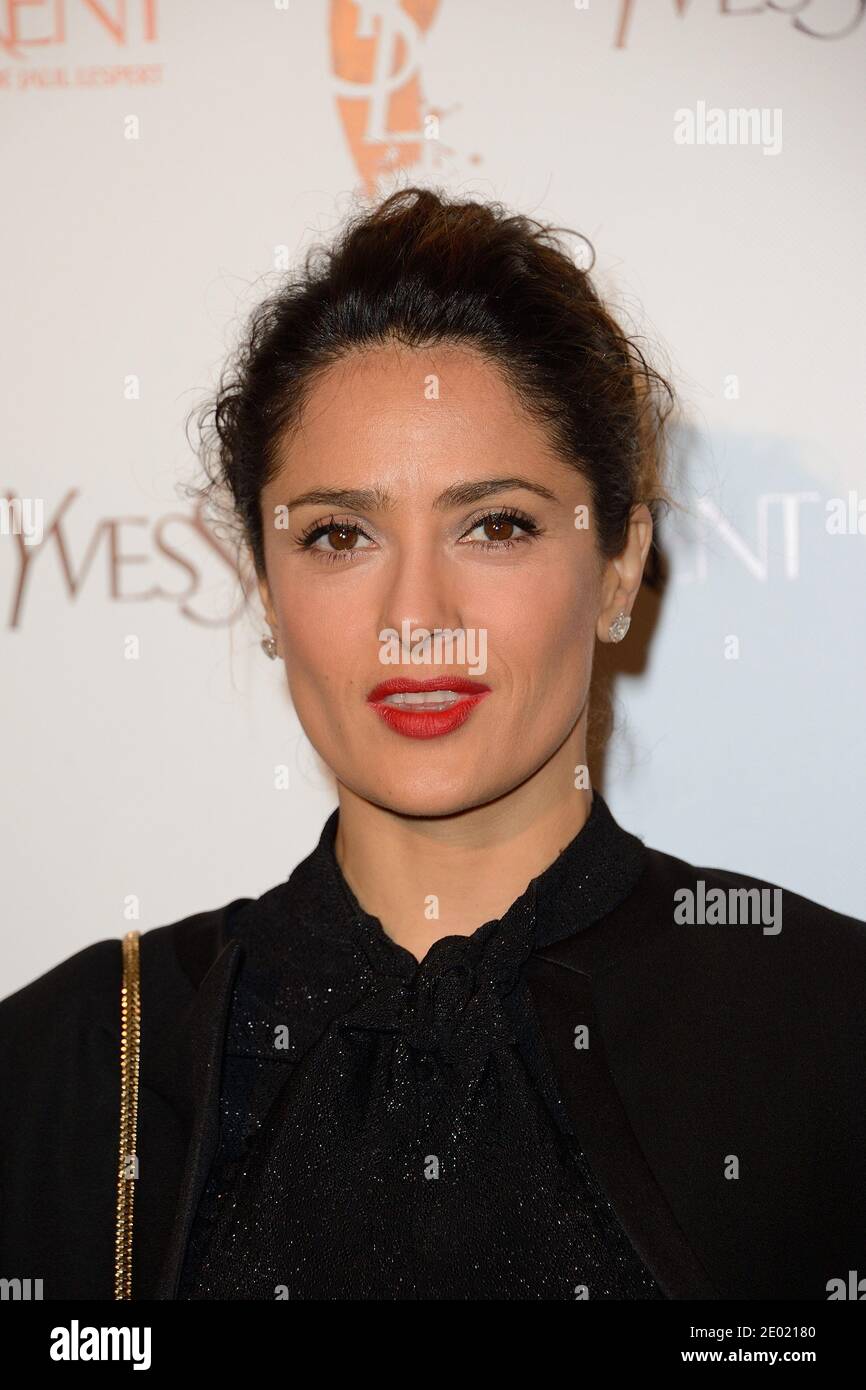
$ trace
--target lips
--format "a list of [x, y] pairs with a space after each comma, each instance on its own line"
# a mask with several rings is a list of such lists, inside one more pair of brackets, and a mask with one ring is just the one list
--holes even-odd
[[490, 689], [483, 683], [456, 676], [440, 676], [423, 680], [396, 678], [380, 683], [369, 692], [367, 699], [374, 710], [393, 731], [408, 737], [421, 738], [437, 737], [452, 732], [465, 722]]

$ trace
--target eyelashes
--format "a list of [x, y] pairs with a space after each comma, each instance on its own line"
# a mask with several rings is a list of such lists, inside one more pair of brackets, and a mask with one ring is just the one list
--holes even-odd
[[[508, 549], [532, 541], [541, 534], [541, 528], [533, 519], [516, 508], [504, 508], [484, 513], [472, 521], [460, 542], [489, 552]], [[353, 537], [363, 536], [366, 540], [371, 540], [360, 524], [344, 520], [338, 520], [333, 514], [327, 522], [315, 522], [306, 528], [295, 543], [302, 549], [310, 551], [326, 563], [344, 564], [353, 562], [353, 557], [370, 547], [351, 545], [342, 550], [324, 548], [317, 545], [319, 539], [336, 534], [343, 540], [349, 540]], [[466, 541], [465, 536], [482, 526], [491, 525], [501, 527], [518, 526], [526, 533], [522, 536]]]

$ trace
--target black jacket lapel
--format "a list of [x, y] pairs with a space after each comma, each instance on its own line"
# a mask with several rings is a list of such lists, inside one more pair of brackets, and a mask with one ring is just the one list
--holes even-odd
[[[176, 1297], [185, 1251], [200, 1195], [207, 1178], [219, 1136], [219, 1104], [222, 1055], [233, 985], [244, 948], [237, 942], [225, 939], [220, 931], [206, 945], [205, 949], [220, 950], [183, 1013], [176, 1080], [180, 1092], [178, 1099], [188, 1140], [178, 1196], [164, 1258], [153, 1295], [156, 1299], [172, 1299]], [[147, 1005], [143, 999], [143, 1029]]]
[[[625, 1232], [661, 1288], [670, 1299], [716, 1299], [720, 1297], [677, 1222], [640, 1149], [608, 1067], [593, 1002], [591, 976], [555, 959], [556, 946], [532, 956], [527, 978], [562, 1097], [580, 1145], [593, 1172], [608, 1197]], [[575, 1049], [575, 1029], [582, 1024], [589, 1029], [590, 1046]]]

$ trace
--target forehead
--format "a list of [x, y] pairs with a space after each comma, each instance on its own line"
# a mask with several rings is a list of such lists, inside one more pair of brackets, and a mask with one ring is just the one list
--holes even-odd
[[278, 452], [281, 475], [321, 476], [339, 471], [344, 482], [363, 472], [369, 476], [371, 465], [381, 472], [392, 470], [397, 463], [445, 467], [449, 460], [465, 474], [468, 464], [477, 470], [510, 460], [562, 469], [564, 463], [554, 452], [543, 427], [528, 414], [500, 369], [478, 350], [450, 344], [418, 349], [391, 344], [350, 354], [318, 376], [306, 395], [299, 428], [287, 434]]

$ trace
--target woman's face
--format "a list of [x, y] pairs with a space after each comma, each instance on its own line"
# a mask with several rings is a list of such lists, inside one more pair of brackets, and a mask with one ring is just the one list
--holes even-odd
[[[617, 610], [631, 606], [613, 565], [601, 566], [596, 548], [589, 489], [578, 472], [553, 454], [542, 428], [528, 417], [494, 365], [477, 353], [450, 345], [420, 352], [395, 346], [354, 354], [321, 376], [307, 399], [301, 428], [285, 438], [278, 475], [262, 490], [266, 578], [259, 585], [280, 655], [284, 658], [292, 700], [309, 740], [342, 785], [366, 800], [404, 815], [443, 816], [487, 803], [528, 782], [558, 754], [573, 787], [573, 759], [578, 761], [597, 630], [603, 636]], [[374, 704], [368, 698], [384, 682], [404, 679], [420, 686], [441, 678], [452, 691], [455, 680], [472, 683], [446, 696], [438, 681], [437, 701], [446, 708], [419, 709], [380, 690]], [[589, 525], [575, 525], [586, 507]]]

